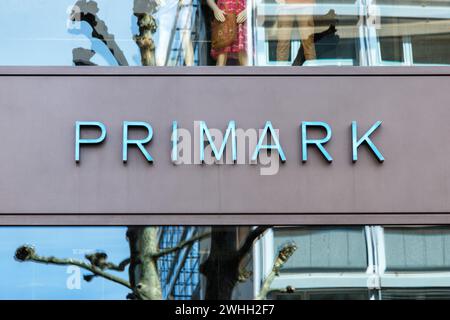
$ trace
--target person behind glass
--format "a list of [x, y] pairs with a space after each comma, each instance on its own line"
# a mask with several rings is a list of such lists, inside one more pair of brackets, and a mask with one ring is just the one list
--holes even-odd
[[[277, 48], [276, 52], [277, 56], [277, 61], [288, 61], [291, 47], [291, 39], [295, 24], [297, 24], [298, 30], [300, 37], [306, 60], [312, 60], [316, 59], [316, 54], [314, 40], [314, 27], [313, 12], [314, 0], [276, 0], [279, 5], [283, 7], [278, 10], [277, 27]], [[296, 15], [289, 14], [296, 8], [300, 14]]]
[[215, 19], [221, 22], [225, 22], [225, 15], [229, 13], [236, 13], [237, 31], [237, 38], [232, 44], [219, 50], [212, 48], [211, 51], [211, 55], [216, 61], [216, 66], [226, 66], [228, 58], [237, 58], [241, 66], [247, 65], [247, 28], [245, 23], [247, 19], [246, 8], [246, 0], [217, 0], [217, 4], [214, 0], [207, 0], [208, 6], [212, 9]]

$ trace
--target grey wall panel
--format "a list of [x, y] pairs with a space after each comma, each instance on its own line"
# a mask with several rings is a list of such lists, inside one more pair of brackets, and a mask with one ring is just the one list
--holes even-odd
[[[19, 223], [32, 219], [31, 214], [59, 214], [58, 220], [65, 215], [96, 214], [96, 223], [110, 223], [112, 214], [119, 214], [125, 224], [128, 214], [156, 215], [162, 224], [166, 214], [184, 214], [201, 215], [197, 222], [207, 223], [209, 214], [215, 215], [235, 217], [224, 221], [240, 223], [239, 215], [246, 215], [246, 223], [254, 223], [248, 215], [255, 214], [254, 224], [259, 223], [260, 214], [280, 215], [280, 223], [299, 222], [300, 215], [355, 214], [370, 215], [372, 222], [380, 221], [390, 214], [393, 222], [401, 222], [403, 214], [414, 214], [431, 223], [426, 214], [439, 214], [445, 217], [450, 211], [450, 143], [448, 137], [450, 130], [450, 76], [437, 69], [373, 69], [307, 69], [303, 71], [283, 69], [178, 69], [170, 71], [166, 69], [96, 68], [5, 68], [0, 70], [0, 211]], [[261, 176], [258, 165], [196, 165], [174, 166], [170, 160], [170, 133], [172, 120], [179, 120], [180, 126], [192, 130], [194, 120], [206, 120], [209, 127], [225, 129], [229, 120], [235, 120], [239, 128], [261, 128], [268, 119], [280, 130], [280, 140], [288, 160], [274, 176]], [[149, 149], [156, 162], [148, 165], [136, 151], [130, 151], [129, 163], [125, 166], [121, 160], [121, 123], [125, 120], [149, 121], [156, 132]], [[300, 121], [325, 121], [333, 127], [333, 139], [326, 145], [334, 160], [332, 164], [326, 163], [316, 151], [310, 150], [308, 163], [302, 165], [300, 157]], [[82, 149], [81, 163], [76, 165], [74, 159], [74, 123], [78, 120], [101, 120], [108, 128], [108, 140], [99, 147]], [[372, 138], [387, 159], [380, 165], [366, 149], [361, 149], [358, 163], [351, 162], [350, 122], [356, 119], [364, 132], [377, 120], [383, 120], [383, 125]]]

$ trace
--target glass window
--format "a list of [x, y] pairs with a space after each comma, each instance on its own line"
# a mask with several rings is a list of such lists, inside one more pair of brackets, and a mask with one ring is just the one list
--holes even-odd
[[268, 298], [276, 300], [369, 300], [371, 295], [370, 291], [368, 289], [354, 288], [347, 288], [343, 289], [324, 289], [302, 290], [298, 290], [294, 293], [272, 292], [271, 293]]
[[0, 227], [0, 259], [2, 263], [2, 271], [0, 275], [0, 299], [119, 299], [124, 299], [129, 291], [122, 286], [101, 278], [95, 279], [95, 281], [84, 281], [84, 276], [89, 275], [88, 272], [76, 266], [61, 266], [32, 263], [19, 263], [14, 258], [15, 250], [23, 245], [31, 245], [41, 256], [51, 256], [83, 260], [86, 254], [91, 254], [99, 251], [107, 253], [110, 261], [120, 261], [129, 255], [129, 249], [125, 237], [126, 228], [121, 227]]
[[289, 272], [324, 271], [366, 271], [368, 263], [367, 259], [367, 251], [364, 231], [364, 227], [310, 227], [306, 228], [280, 228], [274, 230], [274, 248], [277, 253], [277, 248], [287, 241], [294, 241], [299, 248], [283, 267], [282, 272], [285, 273]]
[[402, 227], [397, 228], [391, 227], [385, 228], [386, 271], [427, 271], [450, 270], [450, 227], [442, 226], [444, 227], [432, 227], [412, 228]]
[[[130, 257], [130, 245], [127, 239], [127, 227], [42, 227], [0, 227], [0, 261], [2, 261], [2, 271], [0, 275], [0, 300], [8, 299], [88, 299], [110, 299], [119, 300], [128, 298], [131, 290], [123, 285], [99, 276], [94, 278], [92, 272], [73, 264], [64, 262], [69, 259], [91, 265], [94, 261], [87, 256], [99, 253], [105, 255], [104, 261], [116, 265], [101, 268], [110, 275], [127, 281], [131, 281], [128, 262], [121, 270], [120, 263]], [[199, 243], [195, 242], [190, 246], [163, 256], [158, 261], [158, 270], [161, 283], [163, 299], [175, 299], [180, 300], [191, 299], [199, 288], [200, 275], [199, 270]], [[197, 227], [169, 226], [159, 228], [159, 246], [161, 250], [172, 247], [193, 236], [196, 231]], [[47, 259], [54, 258], [59, 259], [62, 264], [29, 262], [23, 263], [19, 262], [17, 249], [24, 246], [32, 248], [36, 254]]]
[[[297, 249], [271, 281], [269, 299], [291, 300], [344, 299], [450, 299], [450, 226], [279, 226], [269, 229], [253, 248], [253, 253], [240, 266], [240, 280], [247, 279], [245, 283], [235, 287], [233, 298], [252, 299], [261, 289], [261, 285], [271, 271], [279, 248], [287, 242], [296, 242]], [[129, 257], [136, 253], [130, 244], [129, 229], [125, 227], [0, 227], [0, 259], [3, 268], [0, 277], [0, 299], [125, 299], [130, 292], [123, 284], [113, 282], [99, 276], [94, 278], [92, 272], [68, 262], [68, 258], [98, 266], [103, 265], [108, 274], [131, 281], [128, 262], [121, 266]], [[205, 277], [200, 277], [201, 263], [211, 254], [208, 236], [203, 241], [194, 243], [181, 249], [171, 250], [157, 260], [163, 299], [182, 299], [203, 298], [206, 286]], [[166, 226], [157, 228], [156, 237], [148, 237], [147, 242], [155, 241], [161, 250], [174, 247], [198, 234], [209, 233], [210, 227]], [[248, 228], [228, 234], [228, 239], [237, 245], [239, 238], [245, 238]], [[61, 265], [49, 261], [56, 258], [60, 260]], [[34, 260], [26, 261], [30, 254], [34, 255]], [[94, 252], [96, 257], [103, 260], [92, 260]], [[214, 250], [224, 250], [217, 246]]]
[[381, 291], [381, 295], [383, 300], [450, 300], [450, 288], [383, 288]]
[[393, 299], [450, 299], [450, 226], [368, 226], [363, 229], [359, 227], [323, 227], [306, 227], [276, 228], [273, 233], [274, 252], [284, 241], [294, 241], [299, 248], [283, 267], [278, 278], [273, 281], [270, 299]]
[[329, 2], [321, 0], [256, 0], [256, 6], [254, 22], [255, 52], [255, 64], [260, 66], [265, 65], [282, 65], [306, 66], [329, 65], [360, 65], [359, 51], [360, 47], [359, 40], [359, 5], [353, 1], [343, 0], [335, 2]]
[[372, 41], [373, 65], [441, 65], [450, 64], [450, 0], [426, 0], [422, 1], [414, 0], [380, 0], [373, 3], [371, 12], [373, 17], [372, 23], [369, 27], [376, 35], [378, 43]]
[[260, 66], [330, 66], [450, 65], [450, 0], [273, 0], [156, 0], [152, 1], [132, 0], [115, 1], [101, 0], [1, 0], [0, 5], [0, 18], [4, 27], [0, 31], [0, 39], [2, 46], [0, 53], [0, 65], [36, 65], [177, 66], [231, 65]]

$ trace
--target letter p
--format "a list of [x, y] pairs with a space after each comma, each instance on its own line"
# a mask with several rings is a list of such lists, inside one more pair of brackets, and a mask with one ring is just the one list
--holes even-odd
[[[78, 162], [80, 161], [80, 146], [83, 144], [98, 144], [104, 141], [106, 137], [106, 128], [104, 124], [100, 122], [92, 121], [77, 121], [75, 125], [75, 161]], [[101, 133], [99, 137], [94, 139], [82, 139], [81, 136], [81, 128], [84, 127], [96, 127], [100, 129]]]

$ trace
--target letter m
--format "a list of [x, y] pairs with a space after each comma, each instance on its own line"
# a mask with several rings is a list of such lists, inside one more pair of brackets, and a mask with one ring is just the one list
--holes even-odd
[[210, 145], [215, 158], [219, 161], [221, 159], [225, 149], [226, 144], [231, 133], [232, 155], [232, 159], [235, 163], [237, 159], [236, 142], [236, 130], [235, 121], [230, 121], [219, 150], [217, 148], [213, 140], [210, 132], [205, 122], [200, 120], [200, 151], [200, 161], [203, 163], [205, 159], [204, 149], [206, 149], [204, 145], [205, 141], [204, 137], [205, 135]]

